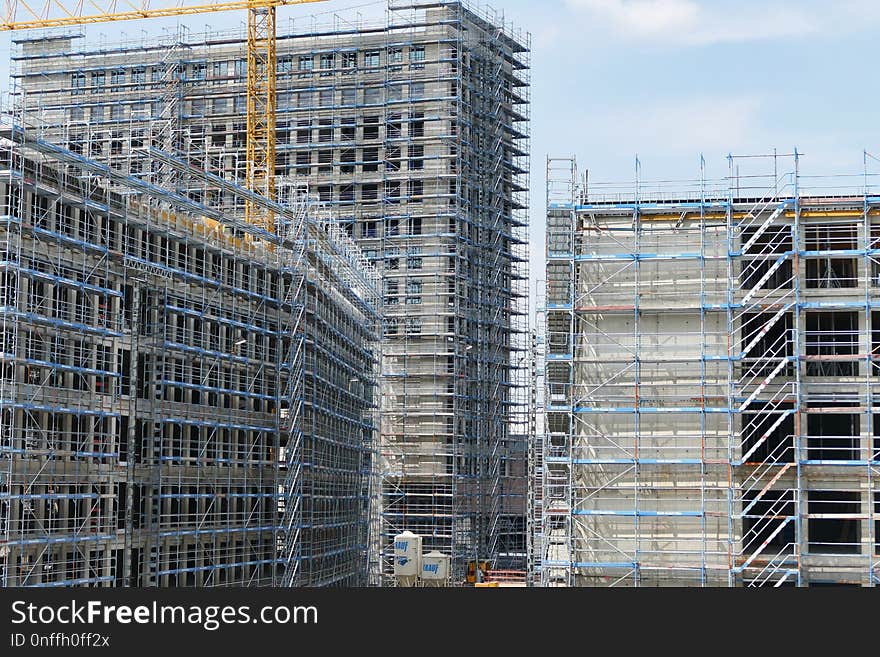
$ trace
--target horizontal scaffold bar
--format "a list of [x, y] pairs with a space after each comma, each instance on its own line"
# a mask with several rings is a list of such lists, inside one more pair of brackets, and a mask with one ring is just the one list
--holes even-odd
[[702, 511], [657, 511], [635, 510], [576, 510], [572, 510], [572, 515], [579, 516], [612, 516], [635, 517], [702, 517], [707, 514]]

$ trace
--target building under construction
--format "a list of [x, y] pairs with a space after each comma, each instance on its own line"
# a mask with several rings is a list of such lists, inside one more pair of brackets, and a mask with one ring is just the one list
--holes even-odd
[[376, 428], [379, 309], [378, 276], [334, 225], [321, 225], [304, 190], [291, 190], [284, 205], [272, 203], [226, 181], [188, 174], [189, 183], [222, 188], [232, 197], [262, 203], [277, 219], [274, 233], [41, 139], [18, 121], [5, 125], [0, 144], [2, 365], [0, 384], [0, 582], [4, 586], [169, 586], [366, 584], [369, 576], [371, 474]]
[[[278, 33], [276, 176], [282, 188], [285, 180], [306, 181], [383, 276], [384, 325], [381, 448], [383, 554], [389, 559], [391, 538], [405, 528], [424, 535], [426, 548], [453, 555], [453, 576], [459, 580], [468, 561], [524, 554], [525, 436], [527, 432], [527, 224], [529, 85], [528, 36], [509, 26], [500, 15], [459, 2], [390, 2], [386, 20], [373, 24], [336, 18], [330, 26], [303, 19]], [[193, 166], [231, 181], [245, 176], [246, 43], [241, 30], [197, 35], [182, 31], [167, 37], [99, 46], [67, 33], [18, 38], [14, 93], [45, 138], [107, 163], [112, 169], [160, 185], [220, 211], [235, 211], [243, 201], [215, 185], [193, 184], [147, 152], [148, 146], [180, 157]]]
[[801, 175], [797, 152], [784, 156], [730, 158], [730, 173], [725, 180], [655, 183], [640, 179], [625, 185], [598, 185], [578, 176], [574, 159], [548, 159], [545, 426], [533, 464], [540, 487], [533, 492], [533, 579], [547, 586], [874, 585], [880, 582], [880, 492], [880, 399], [874, 401], [880, 367], [880, 194], [877, 161], [866, 152], [864, 170], [857, 175], [820, 178]]

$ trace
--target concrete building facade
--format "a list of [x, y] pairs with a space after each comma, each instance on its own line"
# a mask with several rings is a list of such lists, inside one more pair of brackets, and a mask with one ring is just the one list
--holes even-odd
[[548, 160], [545, 428], [535, 462], [541, 484], [534, 507], [541, 511], [533, 542], [542, 551], [533, 568], [535, 580], [547, 586], [698, 586], [877, 585], [880, 565], [877, 513], [880, 446], [876, 397], [880, 332], [877, 240], [880, 233], [878, 178], [867, 165], [860, 175], [823, 178], [802, 175], [797, 152], [779, 157], [732, 158], [728, 178], [684, 183], [587, 184], [570, 157]]

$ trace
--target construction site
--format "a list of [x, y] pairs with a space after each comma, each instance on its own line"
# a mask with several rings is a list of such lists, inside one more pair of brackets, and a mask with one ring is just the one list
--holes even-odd
[[[137, 9], [57, 0], [36, 11], [21, 2], [7, 6], [1, 28], [12, 32], [10, 104], [0, 109], [0, 281], [0, 582], [4, 586], [697, 586], [770, 587], [880, 584], [880, 402], [873, 399], [880, 361], [880, 160], [866, 151], [853, 175], [807, 176], [800, 152], [729, 156], [725, 175], [710, 175], [704, 158], [693, 180], [647, 179], [637, 157], [631, 181], [600, 183], [571, 156], [546, 159], [546, 278], [529, 290], [530, 36], [493, 10], [461, 0], [389, 0], [367, 20], [357, 12], [277, 15], [276, 9], [322, 0], [209, 0], [205, 5], [148, 1]], [[183, 26], [96, 38], [94, 24], [199, 15], [239, 9], [248, 20], [199, 32]]]
[[[287, 30], [271, 11], [272, 66], [254, 64], [252, 31], [192, 32], [184, 28], [116, 43], [90, 39], [72, 18], [52, 29], [24, 30], [13, 35], [12, 108], [6, 156], [3, 421], [3, 583], [9, 585], [342, 585], [391, 583], [394, 536], [406, 529], [422, 535], [425, 548], [450, 555], [453, 582], [478, 563], [525, 568], [526, 443], [529, 431], [528, 253], [529, 41], [497, 13], [461, 2], [389, 2], [385, 21], [291, 19]], [[254, 70], [272, 79], [262, 124], [254, 117]]]
[[731, 157], [725, 179], [707, 179], [703, 167], [693, 181], [654, 182], [643, 179], [638, 161], [634, 182], [598, 184], [579, 174], [574, 158], [547, 159], [546, 294], [540, 300], [542, 325], [534, 345], [543, 397], [529, 466], [533, 474], [529, 510], [530, 579], [543, 586], [874, 586], [880, 581], [880, 505], [876, 478], [880, 472], [880, 433], [875, 396], [880, 338], [877, 286], [880, 282], [880, 162], [866, 151], [861, 172], [825, 177], [802, 175], [797, 151], [785, 155]]

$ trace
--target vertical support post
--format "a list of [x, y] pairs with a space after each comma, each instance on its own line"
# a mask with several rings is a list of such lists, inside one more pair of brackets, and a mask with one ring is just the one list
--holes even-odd
[[734, 271], [732, 258], [735, 250], [739, 248], [734, 242], [733, 222], [734, 182], [734, 162], [732, 154], [728, 154], [728, 195], [726, 211], [726, 231], [727, 247], [726, 251], [727, 283], [726, 311], [727, 317], [727, 377], [728, 381], [727, 392], [728, 397], [726, 410], [728, 429], [727, 468], [727, 492], [728, 512], [727, 516], [728, 556], [728, 586], [734, 586], [736, 577], [735, 568], [735, 545], [734, 524], [735, 504], [733, 471], [735, 430], [734, 409], [736, 404], [734, 370], [734, 347], [736, 343], [733, 313], [734, 285], [733, 281]]
[[[275, 196], [274, 176], [275, 172], [276, 104], [276, 6], [257, 6], [255, 0], [248, 10], [247, 39], [247, 120], [246, 151], [246, 186], [251, 190], [273, 200]], [[246, 207], [246, 221], [274, 232], [274, 218], [270, 211], [247, 200]]]
[[872, 586], [876, 586], [874, 562], [873, 556], [877, 542], [875, 514], [875, 492], [873, 476], [873, 463], [877, 459], [874, 446], [874, 406], [871, 383], [873, 372], [873, 320], [871, 306], [871, 258], [870, 253], [873, 248], [868, 191], [869, 186], [868, 163], [869, 152], [863, 149], [863, 215], [864, 249], [865, 324], [866, 369], [865, 374], [866, 424], [866, 450], [867, 474], [868, 534], [869, 538], [867, 582]]
[[633, 446], [634, 464], [633, 516], [635, 549], [634, 554], [634, 586], [639, 587], [641, 579], [640, 561], [641, 531], [640, 517], [638, 512], [640, 503], [639, 489], [640, 473], [640, 398], [642, 339], [640, 320], [639, 294], [641, 269], [640, 210], [641, 163], [637, 155], [635, 161], [635, 194], [633, 216], [633, 251], [635, 255], [634, 270], [633, 310], [633, 326], [635, 351], [636, 357], [634, 363], [634, 399], [633, 420], [634, 442]]
[[801, 361], [800, 356], [803, 352], [801, 325], [802, 321], [800, 279], [800, 250], [801, 239], [799, 193], [799, 154], [797, 148], [794, 148], [793, 211], [793, 225], [792, 247], [794, 253], [792, 271], [794, 291], [793, 318], [792, 324], [794, 345], [795, 398], [794, 403], [794, 418], [796, 473], [795, 540], [795, 549], [797, 573], [797, 587], [802, 585], [801, 557], [803, 546], [803, 528], [802, 511], [804, 502], [803, 498], [804, 494], [802, 482], [802, 436]]
[[707, 584], [707, 572], [706, 555], [707, 551], [706, 502], [707, 473], [706, 468], [706, 397], [707, 393], [706, 384], [706, 278], [705, 263], [706, 235], [705, 212], [705, 159], [702, 153], [700, 159], [700, 271], [700, 347], [701, 351], [700, 368], [700, 468], [701, 477], [700, 486], [701, 503], [700, 508], [701, 538], [701, 567], [700, 576], [703, 587]]
[[135, 464], [139, 458], [136, 452], [139, 447], [137, 440], [137, 426], [139, 414], [140, 361], [141, 309], [140, 304], [142, 286], [146, 288], [147, 280], [139, 277], [128, 277], [126, 274], [125, 279], [133, 284], [129, 286], [131, 297], [129, 301], [131, 322], [129, 329], [130, 337], [130, 380], [127, 434], [119, 439], [127, 441], [126, 492], [125, 499], [116, 501], [120, 505], [124, 505], [125, 531], [120, 571], [122, 575], [122, 581], [116, 581], [114, 585], [137, 587], [139, 583], [130, 579], [134, 530], [133, 519], [138, 510], [134, 508]]

